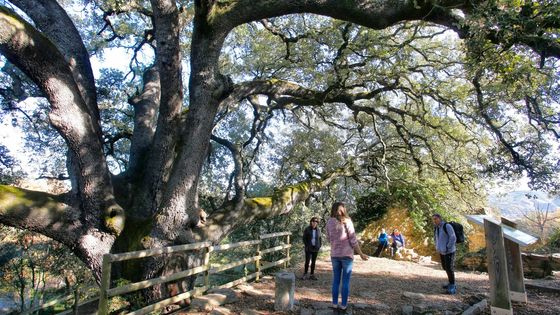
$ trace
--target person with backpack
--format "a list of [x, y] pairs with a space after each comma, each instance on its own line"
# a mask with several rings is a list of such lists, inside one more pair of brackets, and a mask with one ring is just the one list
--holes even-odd
[[442, 267], [447, 272], [448, 284], [443, 286], [447, 294], [456, 294], [456, 287], [454, 269], [454, 264], [457, 238], [453, 226], [442, 219], [441, 215], [436, 213], [431, 216], [435, 227], [434, 232], [434, 238], [436, 249], [440, 256]]

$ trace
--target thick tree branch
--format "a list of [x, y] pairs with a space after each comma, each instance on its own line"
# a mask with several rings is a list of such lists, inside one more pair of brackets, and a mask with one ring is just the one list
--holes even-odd
[[80, 221], [80, 213], [77, 200], [69, 200], [69, 195], [53, 195], [48, 193], [37, 191], [33, 191], [6, 185], [0, 185], [0, 223], [7, 225], [40, 233], [56, 240], [66, 245], [71, 248], [75, 247], [83, 228], [83, 224]]
[[160, 85], [160, 103], [156, 131], [145, 169], [143, 182], [140, 192], [141, 197], [136, 199], [136, 205], [150, 210], [152, 214], [156, 212], [162, 199], [161, 192], [169, 177], [173, 164], [178, 137], [180, 130], [179, 125], [181, 118], [181, 110], [183, 103], [183, 82], [181, 76], [182, 70], [179, 40], [180, 36], [179, 17], [179, 12], [174, 1], [168, 0], [152, 0], [152, 4], [156, 46], [156, 62], [160, 82], [166, 82]]
[[234, 1], [220, 1], [215, 3], [209, 20], [209, 24], [215, 24], [219, 28], [230, 30], [239, 25], [253, 21], [261, 20], [266, 18], [297, 13], [313, 13], [327, 16], [354, 23], [374, 29], [382, 29], [405, 20], [438, 19], [432, 16], [441, 12], [440, 8], [450, 7], [459, 8], [466, 5], [469, 1], [452, 0], [434, 1], [388, 0], [360, 0], [350, 1], [328, 0], [291, 1], [277, 0], [262, 0], [258, 1], [248, 0], [238, 0]]
[[344, 168], [338, 169], [324, 175], [320, 178], [312, 179], [293, 185], [291, 185], [277, 189], [272, 196], [247, 198], [244, 201], [243, 207], [236, 212], [232, 204], [226, 205], [225, 207], [214, 212], [208, 217], [205, 226], [196, 230], [204, 239], [210, 239], [213, 241], [219, 241], [222, 237], [226, 235], [236, 228], [246, 225], [258, 219], [263, 219], [289, 213], [296, 205], [305, 201], [309, 196], [315, 192], [323, 189], [329, 185], [335, 179], [346, 176], [353, 176], [355, 173], [352, 164], [348, 163]]
[[78, 172], [71, 175], [76, 177], [78, 186], [77, 192], [82, 196], [85, 225], [97, 228], [107, 228], [113, 233], [119, 234], [122, 227], [112, 226], [109, 221], [116, 215], [123, 215], [122, 209], [115, 202], [109, 173], [103, 152], [103, 148], [96, 125], [97, 121], [90, 115], [69, 67], [64, 57], [52, 43], [30, 25], [10, 10], [0, 6], [0, 52], [21, 70], [39, 86], [45, 94], [51, 105], [50, 121], [67, 143], [75, 166], [68, 170]]
[[88, 53], [77, 29], [64, 10], [56, 0], [45, 0], [41, 1], [25, 0], [10, 1], [21, 9], [32, 18], [36, 26], [57, 46], [59, 51], [63, 54], [68, 64], [89, 112], [99, 137], [101, 137], [101, 129], [99, 123], [99, 113], [97, 105], [97, 99], [94, 78]]
[[151, 67], [144, 72], [143, 81], [143, 89], [141, 93], [129, 99], [129, 103], [133, 105], [135, 110], [134, 115], [134, 128], [131, 143], [129, 162], [129, 174], [134, 177], [140, 165], [147, 163], [146, 158], [155, 133], [157, 118], [157, 113], [159, 108], [161, 85], [158, 71], [156, 67]]

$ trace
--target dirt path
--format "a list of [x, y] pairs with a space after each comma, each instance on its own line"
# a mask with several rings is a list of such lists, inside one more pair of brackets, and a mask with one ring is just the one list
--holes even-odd
[[[386, 258], [371, 258], [367, 262], [356, 258], [354, 263], [351, 286], [349, 314], [401, 314], [404, 306], [413, 307], [417, 314], [456, 314], [487, 297], [489, 287], [488, 274], [456, 272], [458, 291], [456, 295], [445, 295], [441, 286], [447, 282], [445, 272], [435, 263], [421, 265], [416, 263], [391, 260]], [[331, 265], [328, 257], [320, 257], [317, 262], [316, 274], [319, 280], [296, 280], [295, 296], [298, 309], [291, 314], [332, 314], [333, 310], [327, 309], [330, 303], [331, 273]], [[274, 311], [274, 281], [272, 277], [266, 277], [262, 282], [250, 284], [241, 289], [240, 299], [237, 303], [225, 306], [233, 314], [286, 314]], [[514, 314], [560, 314], [560, 297], [558, 293], [541, 292], [534, 289], [528, 289], [529, 304], [514, 304]], [[301, 267], [289, 269], [299, 277], [302, 273]], [[553, 285], [560, 283], [560, 279], [550, 280]], [[488, 310], [484, 314], [490, 314]]]

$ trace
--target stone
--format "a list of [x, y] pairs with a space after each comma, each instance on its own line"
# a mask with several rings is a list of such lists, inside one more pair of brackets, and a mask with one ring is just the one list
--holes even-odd
[[374, 310], [378, 312], [382, 312], [390, 310], [390, 307], [388, 305], [381, 303], [377, 303], [375, 304], [369, 305], [369, 308]]
[[311, 308], [301, 308], [300, 313], [300, 315], [313, 315], [315, 314], [315, 310]]
[[353, 304], [353, 308], [354, 308], [362, 310], [367, 308], [371, 305], [363, 303], [362, 303], [355, 303]]
[[412, 292], [405, 291], [404, 293], [403, 291], [403, 296], [412, 299], [424, 299], [427, 297], [424, 294]]
[[486, 309], [488, 305], [488, 303], [486, 299], [484, 299], [479, 302], [471, 306], [464, 311], [463, 310], [462, 315], [475, 315], [483, 313]]
[[403, 305], [401, 309], [401, 314], [404, 315], [412, 315], [414, 310], [413, 306], [411, 305]]
[[416, 313], [424, 314], [428, 314], [430, 313], [429, 311], [430, 307], [428, 305], [421, 303], [413, 305], [413, 308]]
[[277, 311], [291, 311], [294, 306], [295, 284], [295, 274], [291, 272], [280, 272], [276, 274], [275, 281], [275, 304], [274, 309]]
[[311, 302], [310, 306], [314, 309], [316, 310], [323, 309], [330, 309], [328, 308], [332, 305], [331, 304], [330, 302]]
[[244, 310], [239, 314], [242, 315], [260, 315], [261, 313], [255, 310], [250, 309], [248, 310]]
[[191, 307], [202, 310], [207, 311], [211, 311], [215, 308], [225, 303], [227, 299], [227, 295], [212, 293], [214, 294], [209, 294], [201, 296], [196, 298], [191, 301]]
[[211, 315], [229, 315], [233, 313], [228, 309], [223, 307], [222, 307], [218, 307], [214, 309], [208, 314]]
[[227, 304], [236, 303], [239, 299], [237, 296], [236, 292], [232, 289], [228, 288], [214, 288], [216, 289], [211, 289], [207, 292], [212, 294], [212, 293], [224, 295], [227, 297], [226, 301], [222, 304]]
[[244, 284], [246, 285], [241, 285], [237, 286], [237, 290], [241, 291], [240, 292], [250, 296], [258, 296], [262, 294], [262, 293], [254, 289], [252, 286], [248, 285]]

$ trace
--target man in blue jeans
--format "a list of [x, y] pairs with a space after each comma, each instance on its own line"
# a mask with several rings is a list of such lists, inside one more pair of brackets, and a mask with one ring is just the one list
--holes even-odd
[[444, 221], [439, 214], [433, 214], [432, 219], [435, 226], [434, 237], [437, 252], [440, 254], [442, 268], [446, 271], [448, 279], [448, 284], [443, 286], [448, 294], [456, 294], [456, 288], [454, 270], [454, 265], [456, 246], [456, 236], [452, 226]]

